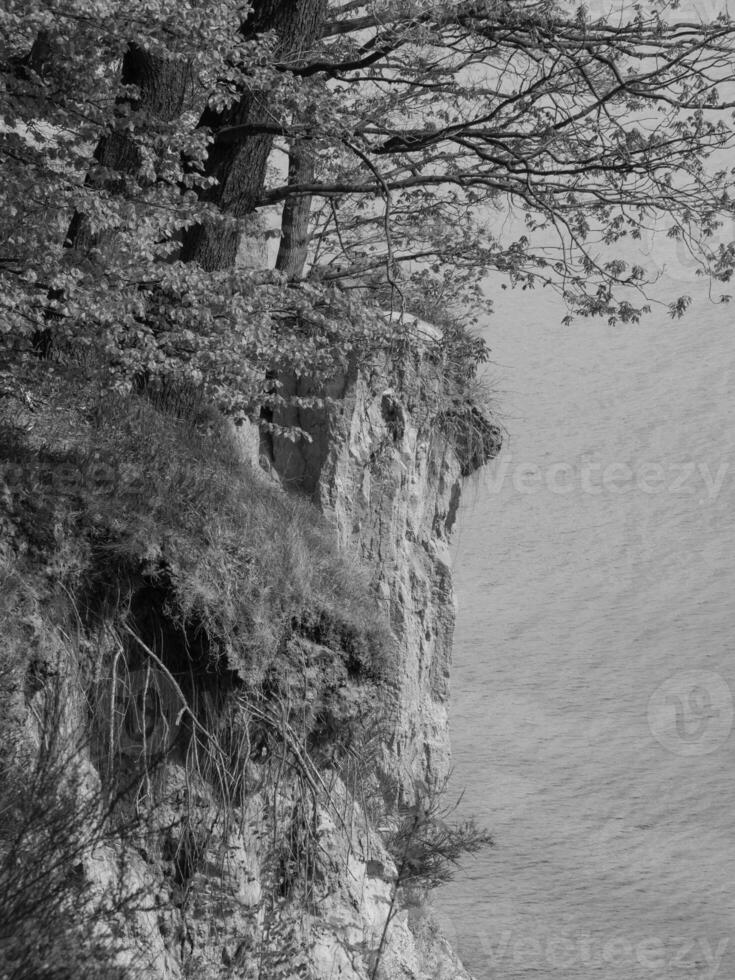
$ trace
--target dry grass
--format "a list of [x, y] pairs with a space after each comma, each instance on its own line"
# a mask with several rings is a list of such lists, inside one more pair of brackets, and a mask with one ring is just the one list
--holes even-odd
[[[0, 979], [5, 980], [132, 980], [141, 974], [130, 960], [124, 970], [116, 961], [115, 924], [130, 913], [141, 896], [115, 889], [102, 893], [94, 888], [85, 873], [85, 860], [99, 844], [121, 839], [120, 823], [110, 820], [111, 802], [102, 792], [89, 764], [84, 728], [75, 724], [73, 707], [78, 700], [77, 679], [63, 668], [79, 660], [72, 640], [57, 633], [55, 660], [47, 660], [42, 674], [39, 662], [29, 657], [26, 679], [29, 712], [22, 726], [19, 717], [2, 715], [2, 755], [0, 759]], [[24, 677], [17, 656], [23, 652], [13, 642], [19, 635], [19, 625], [27, 624], [28, 602], [14, 610], [22, 619], [2, 618], [6, 642], [0, 662], [3, 708], [13, 701], [10, 680]]]
[[[391, 681], [392, 643], [362, 570], [336, 547], [332, 534], [312, 505], [281, 490], [240, 460], [222, 419], [188, 399], [102, 398], [92, 389], [60, 380], [28, 409], [15, 406], [0, 419], [0, 527], [3, 531], [0, 564], [8, 658], [0, 672], [0, 718], [7, 717], [17, 743], [23, 744], [30, 697], [73, 674], [82, 729], [64, 751], [82, 754], [100, 778], [99, 794], [91, 801], [70, 790], [60, 811], [43, 803], [60, 796], [51, 776], [35, 785], [38, 806], [16, 825], [25, 841], [58, 838], [63, 882], [50, 930], [54, 943], [72, 951], [78, 934], [65, 912], [77, 901], [86, 918], [83, 880], [73, 884], [74, 848], [56, 829], [78, 812], [114, 802], [115, 818], [103, 828], [133, 827], [148, 849], [166, 849], [183, 905], [200, 863], [225, 842], [254, 794], [265, 792], [271, 799], [269, 833], [273, 882], [282, 897], [309, 895], [320, 858], [313, 826], [319, 808], [331, 809], [334, 822], [348, 833], [349, 811], [334, 797], [332, 776], [337, 772], [352, 775], [361, 732], [373, 722], [381, 684]], [[36, 867], [20, 837], [14, 845], [8, 836], [3, 856], [14, 846], [29, 855], [14, 884], [32, 898], [25, 915], [28, 935], [44, 917]], [[185, 791], [168, 831], [160, 823], [173, 807], [166, 774], [173, 767], [185, 775]], [[0, 775], [0, 809], [18, 796], [13, 766], [5, 763]], [[13, 868], [0, 870], [0, 886]]]
[[260, 679], [294, 632], [324, 645], [339, 644], [358, 669], [373, 678], [388, 668], [386, 635], [362, 570], [335, 546], [333, 537], [313, 505], [278, 489], [240, 460], [227, 429], [220, 418], [202, 411], [182, 420], [162, 412], [144, 398], [109, 398], [95, 402], [87, 392], [64, 392], [66, 399], [56, 398], [52, 417], [36, 419], [32, 431], [6, 425], [0, 432], [4, 458], [4, 517], [11, 538], [37, 563], [41, 560], [49, 577], [73, 594], [83, 615], [96, 613], [107, 603], [117, 603], [120, 584], [158, 586], [166, 592], [167, 612], [173, 624], [192, 625], [207, 638], [211, 657], [227, 657], [231, 665]]

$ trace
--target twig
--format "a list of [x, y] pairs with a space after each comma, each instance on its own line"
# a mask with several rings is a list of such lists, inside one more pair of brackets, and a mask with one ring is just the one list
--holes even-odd
[[[390, 220], [392, 201], [391, 190], [383, 176], [365, 152], [345, 138], [344, 143], [354, 154], [358, 156], [371, 172], [381, 188], [385, 205], [383, 221], [387, 247], [386, 266], [386, 274], [388, 282], [401, 298], [401, 317], [405, 308], [405, 297], [393, 276], [393, 267], [394, 263], [393, 248], [390, 226]], [[392, 312], [392, 296], [391, 298], [391, 314]]]

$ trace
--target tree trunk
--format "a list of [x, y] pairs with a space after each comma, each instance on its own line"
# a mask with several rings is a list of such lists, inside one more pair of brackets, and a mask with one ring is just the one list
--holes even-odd
[[[122, 84], [138, 86], [141, 97], [130, 105], [134, 109], [143, 109], [163, 122], [170, 122], [180, 115], [193, 92], [194, 76], [190, 65], [155, 56], [135, 45], [129, 45], [122, 62]], [[128, 128], [111, 131], [98, 142], [94, 156], [100, 165], [122, 175], [136, 174], [141, 162], [140, 152], [135, 137]], [[100, 247], [105, 237], [92, 232], [88, 219], [78, 212], [72, 218], [65, 245], [87, 255], [95, 248]], [[88, 182], [112, 191], [121, 185], [123, 178], [105, 178], [101, 181], [88, 178]]]
[[[145, 109], [161, 120], [167, 122], [176, 118], [182, 111], [187, 100], [193, 93], [194, 77], [190, 66], [184, 63], [165, 60], [131, 44], [127, 49], [122, 66], [122, 83], [140, 88], [140, 98], [131, 104], [134, 109]], [[130, 129], [114, 130], [101, 138], [93, 154], [99, 164], [121, 175], [131, 175], [136, 173], [141, 163], [139, 148]], [[71, 219], [64, 246], [75, 251], [80, 259], [89, 260], [107, 249], [114, 253], [115, 235], [114, 230], [94, 231], [89, 219], [84, 213], [76, 211]], [[39, 74], [53, 55], [53, 38], [46, 32], [41, 32], [24, 62]], [[40, 357], [50, 357], [53, 347], [53, 331], [48, 327], [35, 332], [32, 341], [33, 348]], [[114, 191], [122, 184], [123, 177], [97, 178], [89, 174], [85, 183], [98, 188]], [[50, 300], [62, 300], [64, 291], [52, 289], [48, 293]], [[58, 317], [54, 312], [46, 314], [45, 319], [50, 323]]]
[[[292, 195], [285, 199], [282, 218], [281, 239], [275, 267], [285, 274], [289, 280], [296, 280], [302, 277], [308, 252], [309, 236], [309, 223], [312, 195]], [[308, 140], [293, 140], [290, 146], [288, 183], [293, 184], [312, 183], [314, 179], [314, 155], [313, 146]]]
[[24, 56], [12, 59], [11, 63], [14, 67], [15, 73], [22, 76], [30, 69], [38, 75], [43, 76], [46, 65], [54, 58], [54, 39], [52, 34], [49, 30], [41, 29], [38, 34], [29, 52]]
[[[215, 138], [208, 155], [205, 174], [217, 178], [217, 185], [207, 190], [202, 198], [216, 204], [222, 212], [235, 218], [241, 218], [255, 210], [263, 192], [268, 159], [273, 143], [273, 135], [244, 133], [239, 137]], [[290, 64], [298, 64], [320, 35], [326, 12], [327, 0], [255, 0], [252, 12], [243, 26], [243, 32], [248, 38], [272, 30], [278, 37], [274, 56]], [[235, 265], [239, 241], [237, 229], [209, 223], [191, 228], [184, 237], [182, 259], [196, 261], [209, 271], [229, 268]], [[217, 132], [219, 128], [273, 122], [269, 92], [245, 93], [238, 102], [221, 113], [207, 108], [199, 123]]]

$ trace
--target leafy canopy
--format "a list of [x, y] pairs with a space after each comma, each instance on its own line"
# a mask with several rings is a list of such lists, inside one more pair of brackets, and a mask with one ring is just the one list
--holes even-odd
[[[6, 382], [52, 348], [54, 370], [70, 360], [104, 368], [106, 383], [123, 388], [137, 378], [164, 376], [206, 387], [224, 409], [251, 415], [279, 398], [274, 376], [285, 370], [321, 378], [395, 329], [369, 306], [425, 309], [427, 295], [441, 308], [480, 303], [479, 282], [489, 270], [504, 273], [514, 285], [549, 284], [563, 293], [571, 312], [635, 321], [645, 307], [646, 274], [615, 249], [660, 221], [700, 260], [702, 271], [725, 283], [732, 275], [735, 247], [719, 241], [723, 220], [733, 212], [729, 151], [733, 142], [731, 87], [735, 25], [724, 12], [708, 22], [681, 14], [664, 0], [622, 6], [604, 18], [556, 0], [408, 0], [362, 3], [357, 0], [219, 0], [6, 0], [0, 11], [0, 216], [0, 371]], [[284, 202], [281, 250], [300, 247], [303, 255], [274, 269], [237, 267], [233, 256], [208, 265], [187, 242], [202, 228], [213, 239], [252, 240], [259, 210], [279, 213]], [[503, 234], [508, 207], [526, 224], [522, 234]], [[677, 315], [688, 305], [682, 296], [670, 304]]]

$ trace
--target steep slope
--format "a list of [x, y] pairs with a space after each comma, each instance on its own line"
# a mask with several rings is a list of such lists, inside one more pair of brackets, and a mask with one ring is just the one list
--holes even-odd
[[[309, 494], [336, 529], [342, 548], [356, 552], [367, 564], [400, 648], [390, 743], [394, 778], [410, 799], [412, 781], [421, 780], [438, 787], [450, 771], [447, 715], [451, 650], [456, 615], [447, 547], [459, 504], [463, 480], [499, 452], [501, 431], [483, 416], [466, 391], [453, 379], [435, 329], [416, 323], [410, 347], [335, 382], [331, 393], [336, 403], [330, 412], [294, 411], [282, 420], [300, 427], [311, 436], [311, 443], [276, 440], [272, 461], [283, 482]], [[309, 394], [309, 385], [300, 385], [298, 394]]]
[[[3, 422], [2, 551], [4, 652], [0, 661], [2, 712], [0, 887], [0, 975], [7, 977], [344, 977], [461, 977], [464, 973], [415, 900], [431, 877], [428, 864], [395, 896], [407, 850], [396, 842], [430, 826], [429, 810], [448, 768], [446, 713], [454, 610], [446, 549], [464, 477], [497, 451], [500, 437], [459, 382], [446, 345], [429, 336], [336, 379], [328, 404], [277, 419], [303, 428], [312, 441], [291, 442], [277, 433], [258, 449], [253, 434], [234, 440], [220, 420], [199, 406], [159, 397], [102, 398], [76, 381], [57, 381], [34, 405], [6, 405]], [[269, 473], [237, 454], [258, 454]]]

